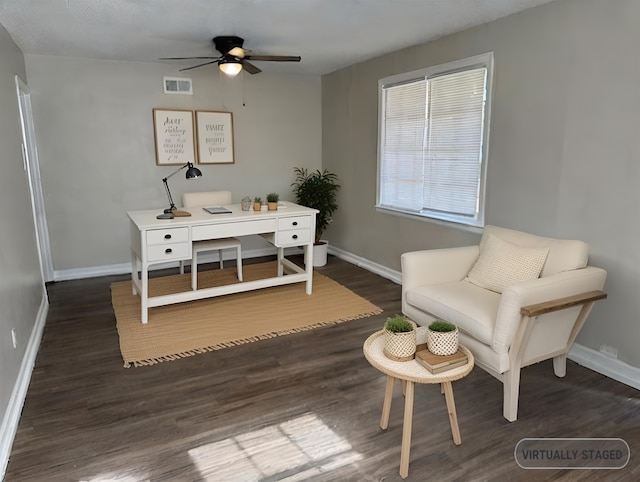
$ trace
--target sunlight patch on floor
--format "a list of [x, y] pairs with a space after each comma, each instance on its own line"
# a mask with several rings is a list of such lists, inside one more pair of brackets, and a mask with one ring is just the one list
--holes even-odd
[[255, 481], [278, 475], [278, 479], [290, 482], [307, 479], [311, 476], [330, 471], [353, 463], [362, 458], [345, 439], [339, 436], [313, 414], [306, 414], [292, 420], [235, 436], [221, 441], [200, 446], [189, 451], [189, 455], [204, 479], [218, 482], [227, 481]]

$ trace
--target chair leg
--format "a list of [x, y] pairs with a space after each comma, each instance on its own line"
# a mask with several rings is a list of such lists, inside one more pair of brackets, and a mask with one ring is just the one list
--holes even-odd
[[184, 260], [181, 260], [180, 263], [179, 269], [180, 274], [184, 274]]
[[195, 250], [192, 254], [191, 275], [191, 282], [192, 290], [197, 290], [197, 253]]
[[237, 269], [237, 273], [238, 279], [239, 281], [243, 281], [242, 265], [241, 246], [237, 246], [236, 250], [237, 252], [236, 256], [237, 260], [236, 259]]
[[517, 420], [518, 403], [519, 393], [520, 369], [516, 369], [512, 368], [507, 372], [503, 374], [503, 389], [504, 393], [503, 410], [503, 416], [510, 422]]
[[221, 249], [219, 249], [219, 259], [220, 269], [222, 269], [224, 268], [223, 263], [223, 250]]
[[566, 375], [566, 367], [567, 353], [557, 356], [553, 358], [553, 362], [554, 372], [556, 376], [561, 378]]

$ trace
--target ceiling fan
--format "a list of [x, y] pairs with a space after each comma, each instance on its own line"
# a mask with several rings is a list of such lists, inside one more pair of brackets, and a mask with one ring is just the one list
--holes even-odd
[[243, 48], [244, 39], [236, 36], [218, 36], [213, 39], [214, 46], [221, 54], [215, 57], [184, 57], [162, 58], [158, 60], [207, 60], [207, 61], [193, 66], [180, 69], [179, 71], [185, 71], [212, 64], [217, 63], [221, 71], [228, 75], [233, 76], [237, 75], [243, 68], [250, 74], [256, 74], [263, 71], [248, 60], [258, 61], [300, 62], [301, 56], [251, 55], [251, 51]]

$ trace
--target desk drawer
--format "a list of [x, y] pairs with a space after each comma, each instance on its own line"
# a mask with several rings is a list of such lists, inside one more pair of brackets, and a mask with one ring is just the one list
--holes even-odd
[[311, 216], [298, 216], [294, 217], [278, 218], [278, 229], [279, 231], [292, 229], [309, 228], [311, 225]]
[[168, 244], [184, 242], [188, 242], [188, 227], [181, 227], [179, 228], [169, 228], [147, 231], [146, 245]]
[[213, 239], [221, 238], [274, 232], [276, 227], [276, 219], [261, 219], [259, 220], [254, 220], [196, 226], [192, 226], [192, 237], [193, 241]]
[[276, 236], [276, 241], [275, 245], [278, 247], [294, 246], [298, 246], [302, 244], [306, 244], [310, 242], [311, 238], [311, 234], [310, 229], [306, 228], [306, 229], [289, 230], [279, 231]]
[[147, 261], [151, 262], [154, 261], [168, 261], [191, 258], [191, 254], [190, 243], [186, 242], [184, 243], [177, 243], [148, 246], [147, 249]]

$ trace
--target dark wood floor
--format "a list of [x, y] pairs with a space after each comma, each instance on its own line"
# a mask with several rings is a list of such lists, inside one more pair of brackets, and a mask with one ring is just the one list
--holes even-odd
[[[369, 365], [362, 354], [362, 345], [367, 336], [381, 327], [386, 317], [400, 312], [400, 286], [331, 256], [329, 264], [320, 271], [385, 309], [381, 315], [308, 332], [271, 339], [148, 367], [123, 369], [108, 285], [127, 276], [115, 276], [54, 283], [48, 286], [51, 308], [7, 471], [5, 481], [247, 481], [251, 480], [398, 481], [403, 403], [399, 386], [394, 395], [388, 431], [379, 429], [385, 377]], [[409, 480], [468, 481], [507, 480], [640, 480], [640, 397], [638, 391], [570, 362], [564, 379], [555, 378], [550, 361], [523, 370], [519, 419], [511, 424], [502, 417], [502, 385], [477, 367], [469, 376], [453, 384], [462, 438], [460, 447], [453, 444], [444, 399], [437, 386], [417, 385]], [[514, 446], [525, 437], [620, 437], [631, 446], [631, 462], [623, 470], [523, 470], [514, 461]]]

